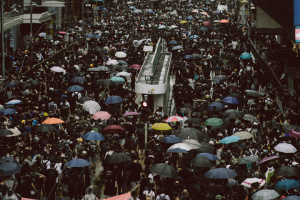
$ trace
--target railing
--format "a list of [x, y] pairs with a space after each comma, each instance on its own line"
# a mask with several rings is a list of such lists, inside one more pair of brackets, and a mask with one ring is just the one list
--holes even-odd
[[157, 45], [156, 46], [156, 47], [151, 63], [153, 71], [152, 71], [154, 76], [155, 73], [157, 64], [159, 60], [162, 49], [162, 39], [161, 37], [158, 41]]

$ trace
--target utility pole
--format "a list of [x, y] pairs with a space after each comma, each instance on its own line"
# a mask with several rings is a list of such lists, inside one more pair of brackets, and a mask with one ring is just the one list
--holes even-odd
[[2, 79], [5, 79], [5, 62], [4, 47], [4, 13], [3, 15], [4, 9], [4, 2], [5, 1], [1, 0], [1, 53], [2, 65], [1, 63], [2, 67]]
[[[33, 10], [32, 5], [32, 0], [30, 0], [30, 31], [29, 40], [30, 38], [29, 46], [32, 41], [33, 34], [32, 33], [32, 16], [33, 18], [32, 14]], [[31, 58], [33, 54], [32, 50], [33, 52], [33, 48], [31, 43], [30, 50]]]
[[84, 35], [84, 9], [85, 1], [82, 1], [82, 32]]

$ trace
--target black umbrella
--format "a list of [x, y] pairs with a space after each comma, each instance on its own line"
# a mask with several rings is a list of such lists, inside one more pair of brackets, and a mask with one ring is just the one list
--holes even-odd
[[159, 175], [171, 178], [177, 178], [179, 176], [178, 173], [174, 167], [170, 165], [162, 163], [158, 163], [153, 165], [152, 165], [149, 170], [152, 172], [153, 172]]
[[84, 104], [85, 100], [86, 101], [94, 100], [90, 97], [86, 96], [82, 97], [77, 101], [81, 104]]
[[17, 163], [19, 162], [12, 157], [4, 157], [0, 159], [0, 165], [8, 162], [13, 163], [19, 164]]
[[291, 166], [285, 166], [281, 167], [275, 170], [275, 174], [278, 176], [290, 177], [294, 176], [298, 176], [300, 175], [300, 171], [296, 168]]
[[203, 133], [199, 130], [195, 128], [188, 127], [180, 129], [177, 133], [176, 136], [182, 139], [194, 139], [198, 141], [204, 141], [209, 139], [209, 137], [204, 133]]
[[85, 89], [81, 86], [77, 85], [73, 85], [69, 87], [69, 89], [68, 87], [66, 91], [71, 92], [76, 92], [84, 90]]
[[243, 99], [242, 94], [238, 93], [229, 93], [231, 94], [227, 95], [235, 98], [239, 100], [240, 101]]
[[12, 135], [14, 133], [12, 131], [5, 129], [1, 129], [0, 132], [0, 137], [5, 137], [9, 135]]
[[0, 165], [0, 176], [10, 176], [15, 174], [19, 172], [20, 172], [21, 168], [20, 164], [19, 164], [12, 162], [6, 162]]
[[224, 111], [222, 115], [223, 115], [223, 119], [228, 118], [236, 119], [237, 118], [242, 118], [243, 116], [241, 112], [237, 110], [233, 109], [229, 109], [225, 111]]
[[213, 179], [225, 179], [232, 178], [237, 176], [237, 173], [233, 170], [225, 168], [214, 168], [216, 169], [212, 169], [208, 171], [204, 174], [205, 177]]
[[105, 161], [108, 164], [118, 164], [131, 161], [131, 159], [130, 155], [122, 153], [113, 153], [113, 154], [107, 157]]
[[40, 133], [47, 132], [51, 132], [56, 130], [56, 129], [53, 125], [47, 124], [42, 124], [37, 127], [36, 132], [42, 132]]
[[190, 118], [185, 121], [183, 122], [186, 124], [201, 124], [201, 119], [197, 118]]
[[208, 158], [204, 157], [195, 157], [192, 161], [191, 159], [191, 163], [192, 167], [212, 167], [213, 165], [212, 163]]
[[258, 161], [258, 157], [252, 156], [247, 156], [245, 157], [244, 157], [239, 160], [239, 164], [246, 164], [256, 162]]
[[81, 83], [79, 82], [84, 82], [87, 80], [83, 77], [75, 77], [71, 79], [72, 84], [73, 83], [78, 82]]
[[[209, 144], [207, 143], [201, 142], [200, 144], [202, 145], [197, 149], [194, 151], [197, 153], [210, 153], [214, 154], [215, 150], [215, 148]], [[193, 151], [192, 149], [191, 151]]]

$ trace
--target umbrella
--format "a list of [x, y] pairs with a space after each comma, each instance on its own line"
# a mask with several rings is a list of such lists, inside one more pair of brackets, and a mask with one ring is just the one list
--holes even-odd
[[239, 160], [239, 164], [246, 164], [256, 162], [258, 161], [258, 157], [252, 156], [247, 156], [245, 157], [244, 157]]
[[39, 125], [35, 131], [38, 132], [44, 133], [45, 132], [51, 132], [56, 130], [56, 129], [53, 125], [49, 124], [42, 124], [40, 125]]
[[126, 61], [122, 60], [117, 60], [119, 64], [124, 65], [128, 65], [128, 63]]
[[171, 49], [172, 51], [177, 50], [183, 49], [184, 48], [180, 45], [176, 45], [178, 46], [175, 46]]
[[11, 162], [6, 162], [0, 165], [0, 174], [2, 177], [5, 176], [10, 176], [15, 174], [21, 171], [21, 165], [17, 163]]
[[241, 112], [237, 110], [233, 109], [227, 109], [229, 110], [224, 111], [222, 115], [223, 115], [223, 119], [228, 118], [236, 119], [237, 118], [241, 118], [243, 117]]
[[152, 128], [152, 129], [164, 131], [167, 130], [171, 130], [172, 129], [169, 124], [165, 123], [156, 123], [150, 127]]
[[14, 133], [12, 135], [8, 135], [5, 137], [13, 137], [21, 135], [21, 132], [18, 130], [20, 129], [14, 128], [10, 129], [7, 130], [9, 130]]
[[6, 137], [10, 135], [13, 135], [13, 132], [7, 129], [0, 129], [0, 137]]
[[189, 20], [193, 20], [194, 19], [193, 16], [189, 16], [185, 19]]
[[177, 137], [174, 135], [169, 135], [165, 137], [164, 136], [163, 143], [171, 144], [178, 143], [182, 141], [182, 139]]
[[86, 140], [97, 141], [101, 141], [105, 140], [105, 137], [101, 134], [97, 132], [91, 131], [93, 132], [88, 132], [84, 135], [81, 137]]
[[201, 119], [197, 118], [190, 118], [186, 120], [183, 122], [186, 124], [201, 124]]
[[225, 75], [219, 75], [215, 76], [212, 80], [213, 82], [220, 83], [222, 81], [226, 80], [228, 77]]
[[69, 89], [68, 87], [66, 91], [71, 92], [76, 92], [84, 90], [85, 89], [81, 86], [77, 85], [73, 85], [69, 87]]
[[107, 71], [111, 70], [107, 67], [103, 66], [98, 66], [100, 67], [94, 67], [96, 68], [91, 67], [93, 68], [88, 68], [87, 71], [94, 72], [105, 71]]
[[261, 187], [265, 184], [265, 180], [257, 178], [248, 178], [246, 179], [240, 184], [248, 188], [251, 188], [251, 184], [253, 183], [257, 183], [256, 182], [260, 184], [260, 188]]
[[204, 174], [205, 177], [213, 179], [225, 179], [232, 178], [237, 176], [237, 173], [233, 170], [225, 168], [214, 168], [216, 169], [212, 169], [208, 171]]
[[276, 151], [284, 153], [294, 153], [298, 150], [291, 144], [285, 143], [280, 143], [278, 144], [273, 148], [276, 150]]
[[44, 32], [42, 32], [37, 35], [40, 37], [46, 37], [46, 33]]
[[165, 29], [167, 27], [164, 25], [160, 25], [159, 24], [158, 29]]
[[201, 145], [197, 140], [193, 139], [186, 139], [181, 142], [188, 145], [193, 149], [197, 149], [201, 147]]
[[280, 196], [275, 190], [263, 189], [265, 190], [261, 190], [253, 194], [251, 198], [254, 200], [269, 200], [274, 199]]
[[91, 100], [89, 101], [84, 102], [83, 107], [84, 110], [88, 112], [93, 113], [93, 114], [99, 111], [100, 111], [101, 107], [100, 106], [96, 101]]
[[264, 158], [257, 162], [259, 163], [256, 164], [260, 164], [271, 160], [279, 158], [280, 157], [276, 155], [272, 155], [274, 156], [271, 156]]
[[237, 136], [228, 136], [224, 138], [219, 142], [223, 144], [228, 144], [236, 142], [240, 140], [241, 138]]
[[214, 153], [215, 149], [214, 147], [207, 143], [202, 142], [200, 143], [201, 145], [199, 149], [198, 147], [197, 151], [196, 149], [197, 153]]
[[116, 104], [120, 103], [124, 101], [120, 96], [110, 96], [107, 98], [106, 99], [104, 103], [107, 104]]
[[130, 66], [130, 68], [135, 69], [141, 69], [142, 67], [142, 66], [138, 64], [134, 64]]
[[181, 22], [180, 20], [180, 24], [184, 24], [188, 22], [186, 20], [182, 20]]
[[94, 100], [90, 97], [86, 96], [82, 97], [78, 100], [78, 103], [83, 104], [85, 103], [83, 102]]
[[178, 173], [174, 167], [170, 165], [162, 163], [158, 163], [153, 165], [152, 165], [149, 170], [152, 172], [153, 172], [159, 175], [171, 178], [177, 178], [179, 176]]
[[257, 97], [263, 96], [261, 94], [254, 90], [245, 90], [246, 94], [250, 96]]
[[46, 120], [41, 123], [43, 124], [55, 124], [64, 123], [64, 121], [58, 118], [50, 118], [46, 119]]
[[[122, 76], [127, 77], [131, 76], [131, 73], [125, 72], [120, 72], [116, 74], [115, 77]], [[124, 79], [123, 83], [125, 81]]]
[[192, 167], [212, 167], [213, 165], [213, 164], [208, 158], [204, 157], [195, 157], [195, 158], [191, 160], [190, 165], [191, 163]]
[[151, 9], [149, 9], [145, 12], [150, 13], [156, 13]]
[[66, 167], [72, 167], [70, 168], [75, 167], [83, 167], [90, 166], [91, 163], [88, 161], [84, 159], [74, 159], [70, 161], [66, 164]]
[[108, 156], [105, 161], [108, 164], [118, 164], [131, 161], [131, 159], [130, 155], [122, 153], [118, 153], [114, 152], [114, 153], [111, 154], [113, 155]]
[[4, 157], [0, 159], [0, 165], [6, 163], [14, 163], [18, 164], [18, 161], [12, 157]]
[[214, 108], [215, 106], [216, 110], [220, 110], [224, 109], [224, 104], [223, 104], [220, 102], [212, 102], [210, 105], [209, 103], [208, 110], [212, 111]]
[[231, 93], [227, 96], [230, 96], [235, 98], [239, 100], [239, 101], [243, 99], [242, 94], [238, 93]]
[[67, 33], [64, 31], [58, 31], [60, 32], [58, 33], [63, 35]]
[[94, 34], [88, 33], [90, 34], [86, 34], [86, 38], [94, 38], [96, 36]]
[[300, 133], [295, 131], [294, 129], [288, 132], [291, 137], [300, 138]]
[[186, 60], [193, 60], [194, 58], [194, 56], [192, 55], [185, 55], [184, 58]]
[[19, 85], [20, 84], [16, 82], [12, 82], [7, 84], [6, 83], [5, 87], [15, 87]]
[[249, 121], [253, 123], [254, 122], [260, 122], [258, 118], [250, 114], [245, 114], [243, 117], [244, 120]]
[[137, 116], [141, 114], [137, 112], [128, 112], [124, 114], [123, 117], [132, 116]]
[[239, 131], [241, 132], [237, 132], [233, 134], [233, 136], [237, 136], [241, 138], [241, 140], [246, 140], [251, 138], [254, 136], [252, 134], [246, 131]]
[[227, 98], [226, 96], [223, 100], [222, 98], [222, 102], [229, 104], [239, 104], [239, 102], [236, 98], [229, 96]]
[[56, 66], [50, 68], [51, 71], [61, 73], [61, 72], [65, 73], [66, 71], [66, 70], [60, 67]]
[[200, 28], [199, 31], [206, 32], [208, 31], [208, 28], [204, 26]]
[[184, 120], [184, 117], [178, 116], [170, 116], [172, 117], [168, 117], [165, 121], [166, 122], [182, 121]]
[[[111, 197], [103, 199], [104, 200], [124, 200], [131, 199], [132, 195], [131, 197], [131, 192], [127, 192], [127, 193]], [[129, 3], [131, 2], [126, 2]]]
[[116, 60], [110, 60], [105, 63], [108, 65], [116, 65], [120, 63]]
[[278, 176], [290, 177], [295, 176], [299, 176], [300, 172], [298, 169], [292, 166], [282, 166], [275, 170], [275, 174]]
[[250, 53], [246, 52], [245, 52], [241, 54], [240, 57], [242, 59], [250, 59], [252, 57]]
[[170, 40], [168, 44], [175, 45], [179, 43], [175, 40], [171, 40], [171, 42]]
[[110, 125], [106, 127], [105, 127], [102, 132], [106, 134], [110, 134], [121, 133], [125, 131], [120, 125]]
[[75, 77], [71, 79], [72, 84], [73, 83], [78, 82], [84, 82], [87, 80], [83, 77]]
[[226, 19], [222, 19], [222, 21], [221, 19], [219, 23], [223, 23], [224, 24], [229, 23], [229, 20]]
[[300, 187], [299, 186], [299, 184], [297, 180], [290, 179], [286, 179], [278, 182], [277, 183], [275, 187], [275, 190], [288, 190], [296, 188]]
[[121, 77], [115, 76], [116, 77], [111, 77], [110, 80], [113, 81], [125, 82], [125, 79]]
[[177, 137], [181, 138], [182, 139], [193, 139], [199, 141], [204, 141], [209, 139], [209, 137], [204, 133], [203, 133], [198, 129], [190, 127], [185, 127], [187, 128], [182, 128], [178, 131], [177, 132]]
[[286, 196], [288, 197], [283, 198], [283, 200], [300, 200], [300, 196], [292, 195], [290, 196]]
[[110, 118], [111, 116], [108, 112], [104, 111], [100, 111], [98, 112], [97, 112], [91, 117], [95, 120], [99, 120], [97, 119], [105, 120]]
[[207, 126], [219, 126], [223, 124], [223, 120], [219, 118], [209, 118], [203, 123]]
[[201, 23], [205, 26], [210, 26], [211, 25], [209, 21], [205, 21]]
[[188, 151], [189, 151], [193, 148], [191, 147], [187, 144], [181, 143], [177, 143], [175, 144], [174, 144], [170, 147], [167, 149], [167, 153], [172, 153], [170, 152], [179, 153], [188, 153]]
[[3, 116], [15, 114], [17, 111], [14, 109], [8, 109], [10, 108], [6, 109], [0, 110], [0, 115], [5, 115]]
[[115, 55], [115, 57], [122, 58], [124, 58], [128, 55], [124, 52], [118, 51], [120, 52], [116, 52]]
[[198, 152], [197, 157], [205, 157], [209, 159], [209, 160], [213, 160], [214, 161], [218, 160], [218, 157], [216, 155], [209, 153], [199, 153]]
[[4, 104], [8, 105], [12, 105], [21, 104], [22, 102], [22, 101], [14, 99], [15, 100], [11, 100]]
[[136, 14], [138, 13], [141, 13], [142, 11], [138, 9], [135, 9], [131, 12]]
[[195, 39], [199, 37], [198, 35], [194, 35], [190, 36], [190, 39]]

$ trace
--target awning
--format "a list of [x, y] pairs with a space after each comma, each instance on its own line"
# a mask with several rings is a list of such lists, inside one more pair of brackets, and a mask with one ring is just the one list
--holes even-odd
[[8, 17], [4, 18], [4, 31], [8, 30], [13, 27], [19, 25], [23, 23], [23, 15], [18, 15], [20, 16]]

